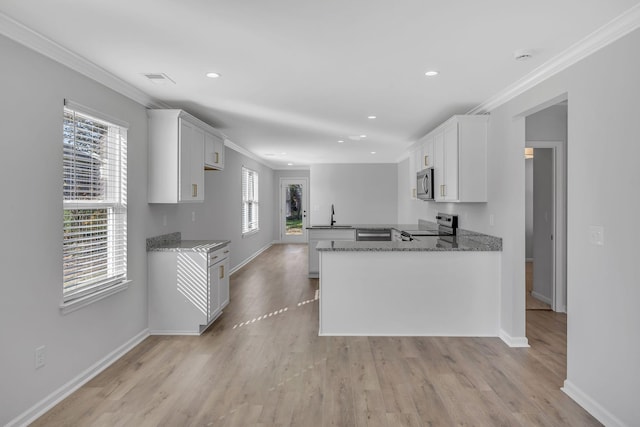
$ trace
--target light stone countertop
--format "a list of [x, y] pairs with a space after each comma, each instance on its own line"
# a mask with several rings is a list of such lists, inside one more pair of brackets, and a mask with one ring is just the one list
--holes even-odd
[[229, 240], [181, 240], [181, 233], [177, 232], [154, 237], [147, 239], [147, 252], [210, 252], [227, 246], [230, 242]]
[[401, 242], [391, 241], [320, 241], [316, 247], [318, 251], [338, 251], [342, 252], [369, 251], [502, 251], [502, 239], [498, 237], [483, 234], [461, 229], [457, 229], [457, 236], [416, 236], [412, 242], [405, 241]]

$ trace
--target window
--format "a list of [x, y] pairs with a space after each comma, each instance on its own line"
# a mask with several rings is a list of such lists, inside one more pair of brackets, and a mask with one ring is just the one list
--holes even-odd
[[259, 211], [258, 196], [259, 192], [258, 177], [258, 173], [243, 166], [242, 170], [242, 235], [259, 231]]
[[127, 125], [114, 124], [112, 120], [103, 120], [104, 116], [66, 100], [64, 109], [63, 130], [63, 167], [64, 171], [63, 196], [63, 306], [81, 301], [91, 301], [110, 294], [123, 287], [127, 280]]

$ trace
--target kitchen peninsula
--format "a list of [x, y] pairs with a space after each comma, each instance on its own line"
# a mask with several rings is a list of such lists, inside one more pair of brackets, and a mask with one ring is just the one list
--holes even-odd
[[422, 236], [412, 241], [320, 241], [316, 248], [320, 255], [320, 311], [319, 334], [327, 336], [377, 335], [382, 336], [498, 336], [500, 312], [500, 268], [502, 243], [500, 238], [460, 229], [456, 236]]

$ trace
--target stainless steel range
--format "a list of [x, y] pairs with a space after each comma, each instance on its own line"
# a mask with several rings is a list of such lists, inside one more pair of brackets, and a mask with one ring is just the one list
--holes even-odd
[[438, 229], [428, 229], [406, 230], [402, 230], [402, 237], [403, 241], [408, 241], [421, 236], [455, 236], [458, 228], [458, 216], [456, 215], [441, 213], [437, 213], [436, 220], [438, 225]]

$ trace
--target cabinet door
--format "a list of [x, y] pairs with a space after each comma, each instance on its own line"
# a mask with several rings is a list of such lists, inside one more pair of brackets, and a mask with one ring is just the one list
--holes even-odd
[[224, 167], [224, 141], [220, 138], [208, 132], [205, 132], [205, 142], [204, 161], [206, 169], [213, 169], [222, 170]]
[[434, 136], [428, 136], [424, 141], [422, 145], [421, 164], [419, 170], [434, 166]]
[[217, 268], [218, 282], [219, 287], [218, 291], [220, 304], [219, 305], [220, 309], [222, 309], [228, 305], [230, 299], [229, 292], [229, 262], [229, 258], [225, 258], [224, 260], [217, 264]]
[[317, 277], [319, 270], [319, 255], [316, 247], [319, 241], [315, 239], [310, 239], [308, 245], [309, 262], [308, 267], [308, 272], [310, 277], [314, 275]]
[[192, 189], [191, 198], [192, 201], [204, 201], [204, 153], [204, 131], [199, 128], [195, 127], [193, 129], [193, 139], [191, 145], [190, 172], [192, 184], [191, 189]]
[[219, 297], [220, 280], [218, 277], [218, 267], [219, 263], [208, 267], [208, 281], [207, 322], [209, 322], [216, 317], [220, 309], [220, 295]]
[[444, 201], [445, 175], [444, 171], [445, 167], [444, 137], [443, 133], [438, 133], [434, 135], [433, 149], [434, 153], [434, 199], [437, 201]]
[[418, 172], [417, 166], [420, 162], [421, 152], [420, 148], [416, 148], [414, 151], [410, 152], [409, 159], [409, 193], [410, 199], [417, 200], [416, 176], [417, 170]]
[[445, 127], [444, 132], [443, 144], [444, 148], [444, 175], [443, 182], [444, 186], [443, 191], [443, 197], [445, 201], [458, 201], [458, 126], [455, 122]]
[[179, 182], [180, 194], [179, 200], [183, 202], [187, 201], [204, 201], [204, 164], [203, 160], [204, 150], [204, 132], [200, 129], [185, 120], [180, 119], [179, 150]]

